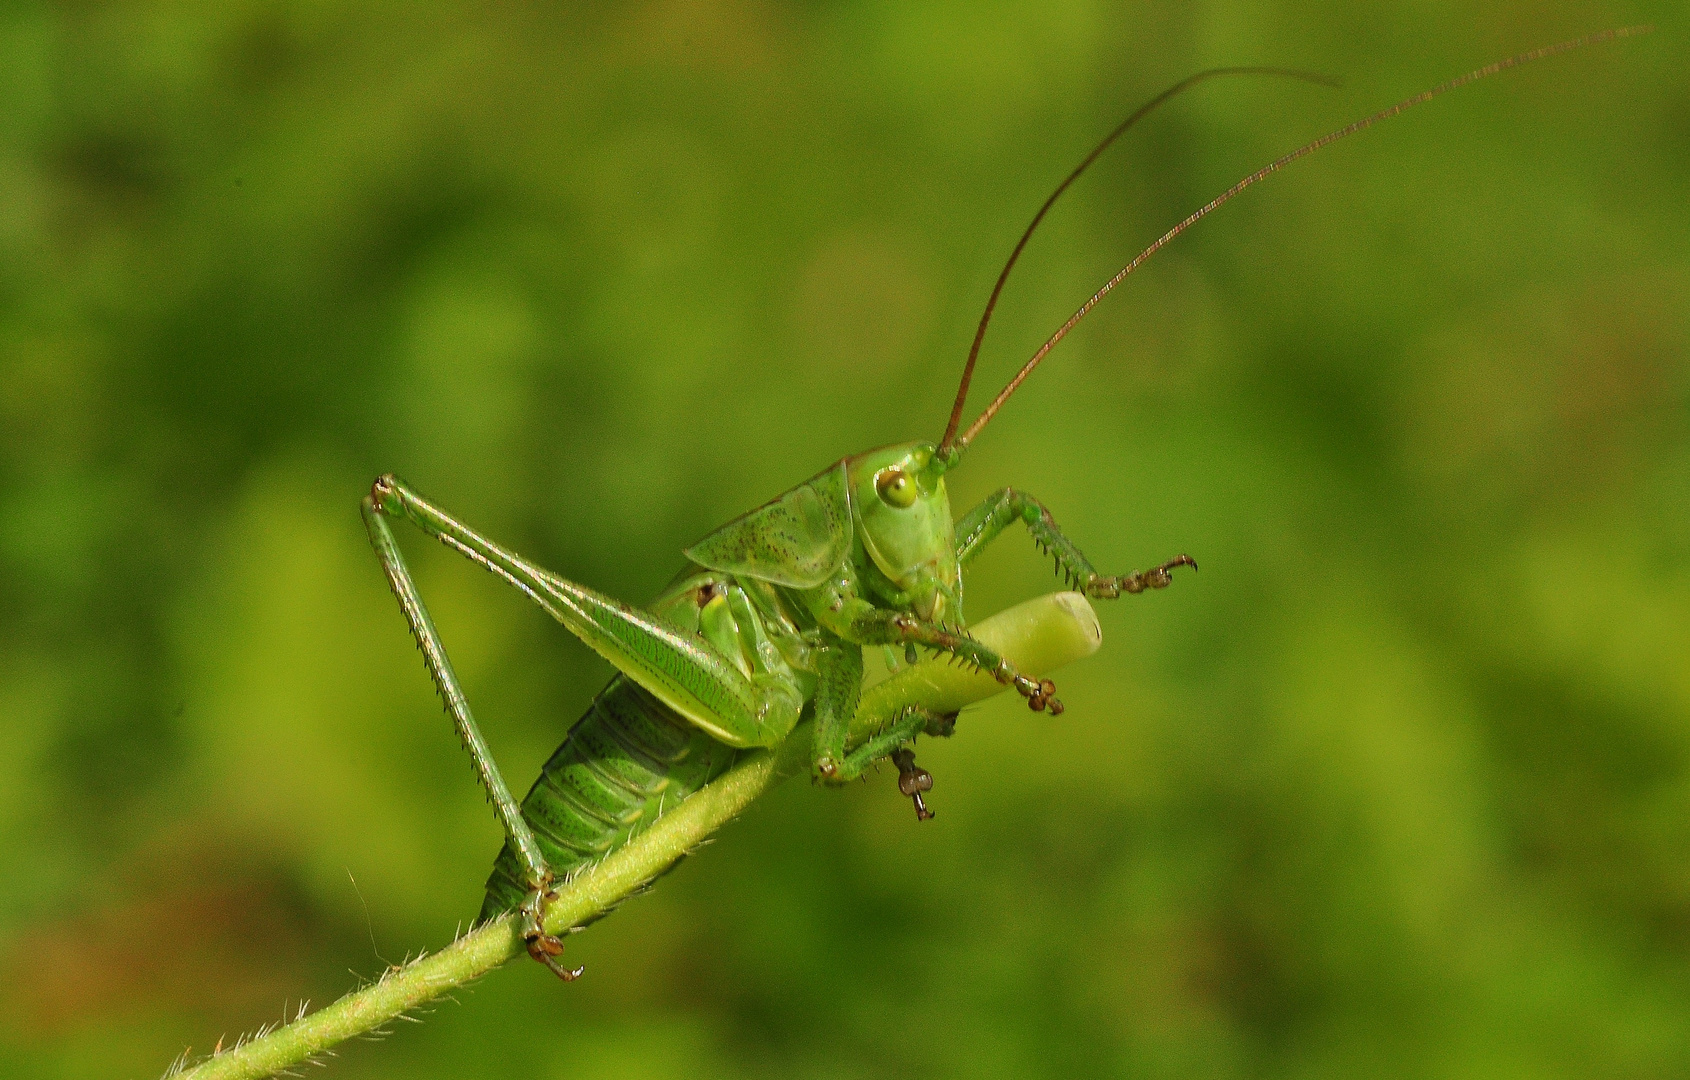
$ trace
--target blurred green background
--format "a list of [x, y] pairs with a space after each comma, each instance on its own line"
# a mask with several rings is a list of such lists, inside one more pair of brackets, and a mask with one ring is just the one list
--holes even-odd
[[[1208, 85], [1169, 106], [1115, 149], [1053, 214], [1012, 281], [986, 349], [976, 408], [1089, 292], [1159, 231], [1254, 167], [1310, 137], [1488, 60], [1610, 26], [1654, 20], [1658, 34], [1561, 58], [1465, 90], [1301, 163], [1202, 223], [1103, 305], [988, 429], [952, 482], [958, 510], [1010, 482], [1038, 493], [1099, 566], [1118, 573], [1189, 550], [1203, 574], [1103, 609], [1104, 652], [1065, 673], [1060, 720], [999, 700], [964, 717], [955, 740], [925, 747], [939, 818], [918, 828], [887, 774], [840, 793], [789, 784], [645, 896], [570, 942], [589, 977], [568, 988], [527, 962], [499, 971], [381, 1043], [344, 1046], [333, 1077], [1661, 1077], [1690, 1075], [1690, 71], [1678, 2], [886, 3], [659, 0], [639, 4], [11, 3], [0, 19], [0, 1075], [144, 1077], [445, 941], [474, 913], [499, 836], [368, 549], [355, 504], [377, 472], [394, 469], [469, 521], [565, 575], [640, 602], [668, 581], [687, 542], [852, 451], [940, 432], [973, 324], [1002, 259], [1037, 204], [1104, 130], [1163, 86], [1210, 64], [1300, 65], [1344, 78], [1341, 91], [1257, 80]], [[403, 538], [511, 785], [522, 791], [609, 669], [513, 592], [413, 535]], [[1047, 564], [1011, 533], [969, 580], [974, 617], [1054, 586]]]

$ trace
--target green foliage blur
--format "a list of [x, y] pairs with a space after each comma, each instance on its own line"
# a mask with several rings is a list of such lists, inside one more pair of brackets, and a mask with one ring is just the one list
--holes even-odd
[[[570, 942], [588, 977], [565, 987], [534, 964], [512, 964], [379, 1043], [345, 1045], [330, 1077], [1661, 1077], [1690, 1075], [1690, 421], [1690, 15], [1669, 0], [1244, 3], [675, 0], [592, 4], [23, 3], [0, 14], [0, 1076], [146, 1077], [446, 942], [473, 913], [500, 838], [365, 542], [356, 501], [388, 469], [552, 570], [639, 603], [662, 587], [687, 543], [850, 451], [939, 433], [984, 295], [1030, 213], [1103, 132], [1159, 89], [1207, 65], [1284, 64], [1342, 76], [1341, 91], [1259, 79], [1207, 84], [1143, 124], [1060, 203], [1014, 275], [987, 343], [974, 408], [1103, 280], [1166, 227], [1255, 167], [1311, 137], [1486, 61], [1607, 27], [1654, 20], [1657, 34], [1554, 59], [1464, 90], [1296, 165], [1196, 227], [1096, 310], [995, 421], [951, 481], [958, 512], [1005, 483], [1034, 491], [1100, 567], [1118, 573], [1190, 551], [1203, 572], [1103, 608], [1104, 651], [1060, 680], [1067, 715], [1051, 720], [1001, 698], [922, 751], [939, 817], [919, 827], [887, 773], [841, 793], [788, 784], [645, 895]], [[402, 534], [503, 770], [520, 793], [609, 670], [487, 574]], [[973, 617], [1056, 586], [1047, 563], [1009, 533], [968, 581]]]

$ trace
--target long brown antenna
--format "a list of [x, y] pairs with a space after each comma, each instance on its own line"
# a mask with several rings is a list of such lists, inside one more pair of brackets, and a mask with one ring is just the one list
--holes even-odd
[[1167, 231], [1093, 294], [1038, 350], [960, 438], [942, 444], [942, 451], [960, 451], [967, 446], [1054, 346], [1108, 293], [1154, 254], [1190, 226], [1249, 187], [1296, 160], [1342, 138], [1361, 131], [1410, 108], [1462, 86], [1513, 67], [1588, 45], [1651, 32], [1653, 26], [1641, 25], [1614, 29], [1533, 50], [1482, 67], [1404, 100], [1366, 118], [1329, 133], [1285, 155], [1243, 179]]
[[1042, 205], [1019, 239], [996, 281], [978, 325], [939, 451], [941, 457], [949, 449], [958, 428], [983, 338], [1007, 278], [1033, 233], [1052, 206], [1071, 184], [1081, 176], [1112, 143], [1145, 116], [1170, 99], [1204, 81], [1221, 76], [1256, 74], [1290, 78], [1332, 87], [1341, 86], [1338, 80], [1315, 73], [1268, 66], [1235, 66], [1209, 69], [1194, 74], [1166, 89], [1140, 107], [1100, 141], [1085, 158], [1057, 187]]

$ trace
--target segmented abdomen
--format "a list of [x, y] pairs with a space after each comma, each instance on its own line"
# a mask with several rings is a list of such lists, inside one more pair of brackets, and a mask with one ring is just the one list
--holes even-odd
[[[628, 678], [618, 675], [600, 693], [545, 766], [520, 807], [558, 882], [587, 864], [603, 858], [693, 792], [726, 770], [735, 760], [738, 751], [705, 735]], [[494, 864], [480, 918], [487, 919], [519, 906], [527, 891], [522, 867], [507, 843]]]

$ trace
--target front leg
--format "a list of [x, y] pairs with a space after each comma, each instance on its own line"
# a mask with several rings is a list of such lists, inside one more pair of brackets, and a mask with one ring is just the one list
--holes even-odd
[[1172, 569], [1188, 565], [1195, 571], [1198, 565], [1189, 555], [1181, 554], [1156, 567], [1128, 575], [1111, 577], [1098, 574], [1084, 554], [1061, 532], [1047, 509], [1033, 496], [1012, 488], [1004, 488], [990, 496], [961, 519], [955, 528], [955, 542], [959, 564], [965, 565], [988, 543], [995, 539], [1013, 522], [1023, 522], [1042, 551], [1054, 557], [1058, 572], [1075, 588], [1094, 599], [1115, 599], [1124, 593], [1135, 594], [1150, 589], [1162, 589], [1170, 583]]
[[1033, 680], [1022, 675], [1002, 656], [963, 632], [922, 620], [906, 612], [878, 608], [864, 600], [850, 600], [837, 610], [819, 613], [818, 617], [831, 633], [859, 645], [884, 645], [927, 648], [953, 657], [993, 676], [1003, 685], [1013, 687], [1026, 698], [1031, 709], [1057, 715], [1063, 711], [1063, 705], [1055, 696], [1055, 684], [1049, 680]]

